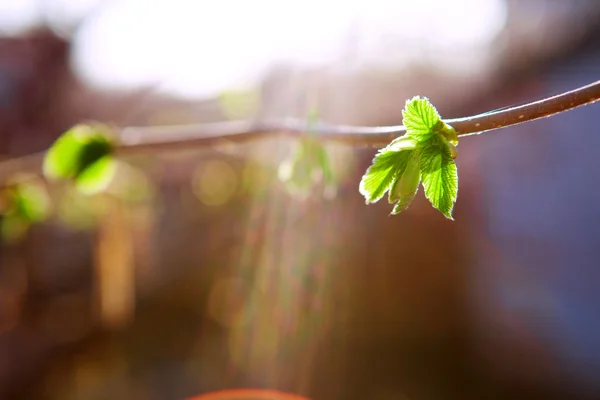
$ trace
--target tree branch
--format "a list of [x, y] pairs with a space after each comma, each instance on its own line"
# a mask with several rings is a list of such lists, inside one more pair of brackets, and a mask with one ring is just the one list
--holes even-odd
[[[299, 120], [290, 119], [286, 120], [247, 122], [232, 122], [179, 126], [143, 127], [130, 127], [122, 129], [119, 151], [125, 153], [154, 148], [187, 147], [197, 145], [209, 145], [222, 141], [237, 141], [251, 139], [275, 133], [293, 136], [301, 135], [307, 131], [307, 122]], [[454, 128], [459, 136], [467, 136], [522, 123], [546, 117], [600, 100], [600, 80], [586, 86], [555, 96], [523, 105], [468, 117], [444, 120]], [[348, 144], [375, 147], [382, 147], [397, 137], [407, 133], [403, 125], [375, 127], [335, 125], [323, 123], [318, 123], [311, 126], [310, 130], [324, 140], [336, 141]]]
[[[306, 121], [294, 119], [280, 119], [261, 121], [235, 121], [203, 124], [149, 127], [123, 127], [118, 134], [118, 142], [117, 153], [124, 155], [141, 152], [205, 146], [231, 141], [238, 142], [276, 134], [288, 136], [303, 136], [309, 129]], [[546, 117], [600, 100], [600, 80], [585, 86], [565, 93], [527, 104], [468, 117], [444, 120], [454, 128], [459, 136], [469, 136]], [[397, 137], [407, 133], [403, 125], [375, 127], [336, 125], [324, 123], [317, 123], [310, 126], [310, 131], [323, 140], [334, 141], [356, 146], [383, 147]], [[17, 172], [28, 171], [39, 167], [43, 158], [43, 152], [19, 158], [0, 162], [0, 181], [5, 181], [7, 177]]]
[[600, 100], [600, 80], [588, 85], [558, 95], [534, 102], [497, 111], [485, 113], [470, 117], [446, 120], [447, 123], [454, 127], [459, 136], [467, 136], [477, 134], [526, 122], [550, 116], [582, 106], [593, 103]]

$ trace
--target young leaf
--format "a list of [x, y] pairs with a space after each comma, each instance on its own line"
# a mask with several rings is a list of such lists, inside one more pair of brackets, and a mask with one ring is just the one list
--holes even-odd
[[418, 190], [419, 184], [421, 180], [421, 176], [419, 162], [419, 151], [411, 151], [412, 153], [404, 171], [395, 179], [389, 192], [389, 203], [396, 203], [392, 211], [393, 215], [400, 213], [410, 206]]
[[453, 220], [452, 212], [458, 193], [458, 179], [457, 168], [452, 156], [451, 151], [449, 147], [441, 136], [433, 136], [421, 150], [420, 159], [420, 166], [425, 195], [434, 207], [444, 214], [449, 219]]
[[378, 152], [374, 159], [372, 164], [363, 176], [360, 183], [359, 188], [360, 193], [365, 197], [367, 204], [376, 202], [380, 200], [390, 188], [393, 183], [395, 178], [404, 171], [408, 162], [411, 157], [412, 150], [398, 151], [389, 150], [387, 147]]
[[328, 152], [324, 145], [316, 138], [316, 131], [314, 128], [318, 121], [318, 113], [316, 109], [311, 109], [308, 116], [307, 127], [307, 131], [308, 135], [301, 138], [297, 144], [297, 148], [292, 155], [281, 163], [278, 169], [278, 176], [280, 180], [285, 183], [288, 190], [293, 194], [303, 198], [307, 197], [311, 190], [318, 185], [324, 184], [323, 194], [326, 198], [335, 193], [335, 179]]
[[440, 116], [434, 106], [430, 103], [428, 99], [416, 96], [407, 101], [404, 110], [402, 111], [403, 117], [403, 123], [407, 131], [407, 135], [411, 136], [420, 141], [425, 140], [432, 136], [435, 130], [443, 123]]
[[320, 169], [321, 169], [324, 182], [329, 185], [333, 185], [335, 183], [335, 179], [328, 154], [326, 149], [322, 146], [317, 148], [317, 158]]
[[384, 150], [390, 151], [394, 151], [411, 150], [417, 147], [419, 143], [414, 137], [406, 135], [397, 138], [392, 141]]
[[23, 183], [16, 186], [13, 191], [14, 214], [31, 223], [43, 221], [48, 215], [50, 206], [50, 200], [47, 193], [40, 184], [28, 183]]
[[107, 129], [100, 125], [77, 125], [69, 130], [59, 137], [47, 153], [44, 161], [43, 170], [45, 176], [52, 179], [74, 179], [77, 187], [84, 193], [93, 194], [103, 190], [108, 184], [114, 174], [115, 167], [114, 161], [110, 156], [113, 150], [113, 144], [107, 133]]
[[289, 193], [301, 199], [305, 199], [315, 187], [322, 189], [325, 197], [335, 193], [335, 179], [327, 150], [317, 139], [311, 136], [306, 136], [299, 140], [296, 148], [291, 155], [280, 164], [278, 168], [278, 177], [280, 181], [284, 183]]
[[115, 173], [117, 164], [115, 160], [112, 156], [108, 155], [99, 159], [91, 164], [80, 173], [79, 173], [75, 179], [75, 183], [78, 190], [84, 194], [91, 195], [102, 191], [109, 185], [113, 178]]
[[30, 225], [34, 223], [40, 222], [48, 217], [50, 209], [50, 200], [44, 186], [39, 182], [33, 179], [25, 181], [11, 184], [0, 193], [0, 197], [3, 201], [3, 206], [0, 210], [0, 235], [4, 241], [12, 242], [18, 240], [26, 234]]
[[399, 171], [403, 171], [410, 156], [410, 150], [415, 149], [417, 145], [417, 141], [411, 137], [404, 135], [395, 139], [387, 146], [379, 151], [374, 158], [371, 165], [363, 176], [359, 186], [359, 191], [365, 198], [367, 204], [376, 202], [380, 200], [392, 184]]
[[99, 126], [77, 125], [59, 137], [48, 151], [44, 160], [43, 169], [44, 175], [50, 178], [59, 179], [67, 179], [75, 177], [89, 165], [112, 151], [112, 144], [106, 134]]
[[46, 177], [57, 179], [66, 179], [74, 177], [79, 168], [79, 163], [82, 149], [87, 140], [84, 135], [78, 134], [79, 131], [85, 129], [81, 127], [75, 127], [66, 132], [57, 139], [46, 154], [43, 165], [43, 172]]

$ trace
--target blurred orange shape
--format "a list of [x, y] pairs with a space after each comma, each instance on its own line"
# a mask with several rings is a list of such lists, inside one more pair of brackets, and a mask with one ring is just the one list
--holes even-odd
[[236, 389], [232, 390], [226, 390], [208, 393], [187, 399], [188, 400], [310, 400], [307, 398], [297, 395], [274, 390], [254, 389]]

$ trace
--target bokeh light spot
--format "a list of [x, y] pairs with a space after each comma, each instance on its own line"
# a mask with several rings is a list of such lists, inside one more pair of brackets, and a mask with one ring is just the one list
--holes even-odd
[[245, 283], [241, 279], [231, 278], [226, 278], [218, 281], [212, 288], [208, 303], [208, 312], [215, 320], [224, 326], [229, 327], [239, 327], [248, 321], [249, 313], [248, 307], [245, 306], [247, 289]]
[[219, 160], [211, 160], [200, 166], [195, 172], [192, 181], [192, 190], [201, 202], [208, 206], [219, 206], [228, 202], [234, 194], [237, 188], [238, 180], [236, 173], [233, 169], [227, 162]]
[[274, 390], [260, 389], [235, 389], [231, 390], [226, 390], [208, 393], [189, 399], [187, 400], [310, 400], [308, 399], [297, 395]]
[[232, 90], [221, 93], [218, 97], [219, 104], [223, 113], [224, 113], [226, 117], [233, 119], [241, 119], [248, 118], [256, 114], [260, 105], [260, 94], [257, 88], [252, 88], [247, 90]]

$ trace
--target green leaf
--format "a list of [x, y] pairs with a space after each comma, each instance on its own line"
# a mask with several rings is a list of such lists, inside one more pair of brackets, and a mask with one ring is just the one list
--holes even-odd
[[114, 174], [116, 166], [114, 159], [110, 156], [113, 151], [114, 145], [108, 134], [107, 127], [99, 125], [77, 125], [60, 136], [47, 153], [44, 161], [43, 170], [45, 176], [52, 179], [69, 179], [75, 181], [75, 185], [82, 193], [90, 195], [100, 192], [108, 186]]
[[419, 184], [421, 180], [421, 175], [419, 161], [420, 151], [410, 151], [412, 153], [404, 171], [396, 177], [389, 192], [389, 203], [396, 203], [392, 211], [393, 215], [400, 213], [409, 207], [413, 200], [418, 190]]
[[2, 214], [0, 220], [0, 235], [2, 239], [8, 242], [13, 242], [23, 237], [27, 232], [30, 225], [45, 220], [49, 214], [50, 208], [50, 200], [44, 186], [36, 179], [27, 176], [27, 180], [20, 182], [13, 182], [3, 190], [0, 194], [3, 206], [0, 212]]
[[436, 135], [429, 140], [421, 150], [420, 159], [420, 167], [425, 195], [434, 207], [444, 214], [449, 219], [453, 220], [452, 213], [458, 192], [458, 179], [457, 168], [452, 156], [451, 150], [442, 136]]
[[24, 183], [17, 185], [14, 189], [12, 198], [13, 204], [13, 211], [15, 215], [29, 222], [38, 222], [42, 221], [48, 216], [50, 205], [50, 201], [48, 195], [40, 185], [36, 184], [31, 184]]
[[373, 160], [371, 165], [363, 176], [359, 186], [359, 192], [366, 198], [366, 204], [377, 202], [382, 198], [394, 182], [394, 179], [403, 172], [412, 154], [412, 150], [416, 148], [417, 144], [415, 139], [405, 135], [394, 140], [387, 146], [379, 151]]
[[285, 160], [280, 165], [278, 169], [278, 176], [280, 181], [285, 183], [286, 187], [290, 193], [301, 198], [306, 198], [312, 189], [322, 183], [328, 188], [332, 188], [335, 183], [334, 175], [331, 166], [327, 149], [314, 137], [307, 136], [300, 139], [294, 152]]
[[434, 106], [430, 103], [428, 99], [416, 96], [411, 99], [407, 100], [404, 110], [402, 111], [403, 117], [403, 124], [407, 131], [407, 135], [411, 136], [420, 141], [425, 140], [432, 136], [435, 130], [442, 127], [443, 123], [440, 116]]
[[104, 190], [109, 185], [113, 178], [116, 170], [117, 164], [116, 160], [112, 156], [107, 155], [94, 162], [82, 171], [75, 179], [75, 183], [78, 190], [84, 194], [90, 195], [98, 193]]
[[406, 167], [411, 155], [412, 151], [388, 151], [384, 149], [377, 154], [373, 160], [373, 164], [367, 169], [360, 182], [359, 191], [366, 199], [366, 204], [377, 202], [382, 198], [391, 186], [395, 179]]
[[317, 158], [319, 167], [322, 172], [323, 179], [326, 184], [331, 185], [335, 183], [335, 180], [328, 153], [326, 149], [321, 145], [317, 150]]
[[414, 137], [406, 135], [404, 135], [395, 139], [384, 149], [387, 151], [394, 151], [411, 150], [416, 148], [420, 144]]
[[324, 193], [335, 191], [335, 179], [328, 152], [324, 145], [316, 138], [317, 132], [316, 126], [320, 120], [317, 108], [311, 108], [307, 118], [306, 136], [304, 136], [298, 141], [296, 149], [291, 156], [282, 162], [278, 169], [278, 176], [280, 180], [285, 183], [287, 188], [291, 193], [299, 196], [305, 198], [315, 186], [324, 183]]
[[76, 177], [82, 173], [88, 167], [103, 157], [111, 153], [113, 148], [113, 143], [108, 137], [106, 129], [99, 125], [77, 125], [69, 130], [59, 137], [48, 151], [44, 160], [43, 169], [43, 173], [47, 178], [56, 179], [71, 179]]

